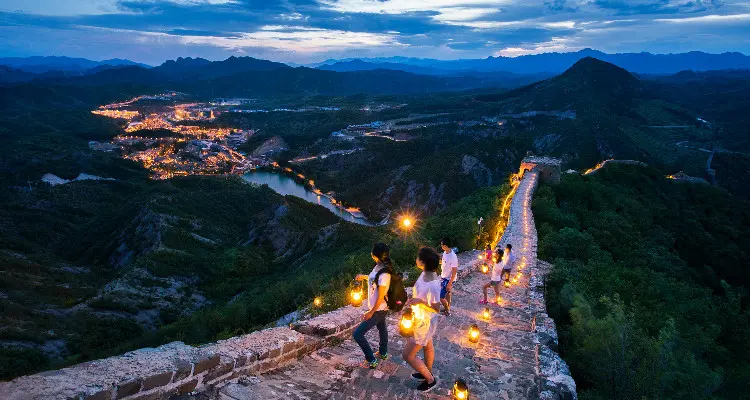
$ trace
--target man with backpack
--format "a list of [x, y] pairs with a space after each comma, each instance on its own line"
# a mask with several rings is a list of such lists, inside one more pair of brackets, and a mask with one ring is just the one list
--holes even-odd
[[[393, 264], [391, 260], [389, 247], [383, 243], [376, 243], [373, 247], [371, 255], [376, 263], [369, 275], [358, 274], [355, 279], [359, 281], [368, 280], [368, 311], [362, 316], [362, 322], [354, 329], [353, 338], [364, 352], [365, 360], [361, 363], [362, 367], [375, 369], [379, 362], [388, 359], [388, 334], [386, 320], [388, 310], [400, 311], [406, 302], [407, 296], [400, 274], [394, 273]], [[364, 334], [376, 326], [379, 333], [379, 350], [374, 354]]]

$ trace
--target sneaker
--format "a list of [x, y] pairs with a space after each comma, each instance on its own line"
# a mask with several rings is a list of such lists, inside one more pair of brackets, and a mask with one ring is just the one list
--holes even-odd
[[440, 313], [442, 313], [442, 315], [447, 317], [450, 316], [450, 311], [446, 310], [444, 310]]
[[365, 360], [360, 364], [360, 367], [365, 368], [373, 369], [377, 368], [377, 367], [379, 363], [377, 359], [373, 361], [369, 361]]
[[438, 379], [436, 377], [433, 383], [428, 383], [426, 380], [421, 383], [417, 388], [417, 390], [423, 393], [426, 393], [430, 391], [435, 387], [436, 387], [438, 383]]
[[481, 305], [485, 305], [490, 303], [486, 300], [480, 300], [479, 303]]
[[383, 355], [382, 355], [378, 352], [377, 351], [374, 355], [376, 358], [377, 359], [384, 361], [388, 359], [390, 354], [386, 353]]
[[411, 377], [416, 380], [425, 380], [425, 377], [420, 373], [416, 372], [416, 373], [411, 374]]

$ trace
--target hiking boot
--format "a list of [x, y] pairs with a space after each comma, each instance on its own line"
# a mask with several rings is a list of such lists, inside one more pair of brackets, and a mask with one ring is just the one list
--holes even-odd
[[376, 359], [372, 361], [364, 360], [360, 365], [360, 367], [365, 368], [374, 369], [378, 367], [379, 361]]
[[378, 352], [377, 351], [374, 355], [376, 358], [377, 359], [384, 361], [388, 359], [390, 354], [386, 353], [383, 355], [382, 355]]
[[436, 377], [432, 383], [428, 383], [428, 381], [423, 381], [419, 386], [418, 384], [417, 390], [423, 393], [426, 393], [430, 391], [437, 386], [438, 382], [439, 381]]

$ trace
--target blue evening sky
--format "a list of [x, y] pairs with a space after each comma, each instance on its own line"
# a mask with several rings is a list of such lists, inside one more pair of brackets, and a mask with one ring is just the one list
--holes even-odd
[[713, 53], [735, 51], [750, 54], [750, 1], [716, 0], [336, 0], [0, 0], [0, 56], [61, 55], [94, 59], [125, 58], [154, 65], [181, 56], [223, 59], [231, 55], [249, 56], [286, 62], [309, 63], [331, 58], [356, 57], [404, 56], [448, 59], [574, 51], [587, 47], [609, 52], [638, 52], [671, 53], [699, 50]]

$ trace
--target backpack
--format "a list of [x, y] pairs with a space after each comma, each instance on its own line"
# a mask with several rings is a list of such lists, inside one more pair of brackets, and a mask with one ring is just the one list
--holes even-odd
[[[403, 282], [403, 277], [401, 273], [390, 273], [391, 278], [389, 287], [385, 297], [386, 304], [388, 305], [389, 310], [397, 312], [401, 311], [403, 309], [404, 305], [408, 299], [406, 291]], [[374, 278], [375, 285], [378, 285], [380, 273], [388, 273], [385, 268], [384, 268], [377, 272]]]

